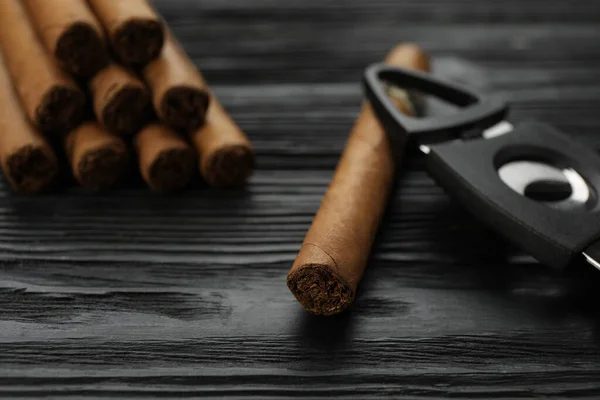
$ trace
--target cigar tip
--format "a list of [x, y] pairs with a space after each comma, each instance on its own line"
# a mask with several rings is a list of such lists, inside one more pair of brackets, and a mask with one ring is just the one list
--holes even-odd
[[350, 306], [354, 300], [354, 293], [350, 286], [339, 276], [326, 265], [314, 264], [307, 264], [291, 272], [287, 279], [287, 283], [288, 287], [302, 306], [308, 311], [316, 315], [328, 316], [340, 313]]
[[119, 141], [102, 146], [99, 148], [91, 149], [82, 155], [76, 167], [76, 171], [75, 175], [81, 186], [93, 190], [102, 190], [113, 186], [126, 174], [129, 164], [128, 154], [124, 143]]
[[211, 186], [222, 187], [242, 186], [250, 177], [253, 173], [255, 166], [255, 156], [252, 148], [248, 145], [241, 145], [237, 144], [222, 147], [206, 158], [201, 164], [201, 169], [205, 179]]
[[125, 86], [113, 95], [109, 102], [106, 105], [102, 113], [102, 120], [106, 129], [111, 132], [126, 135], [133, 134], [139, 131], [151, 118], [151, 99], [149, 93], [144, 87], [132, 86]]
[[430, 63], [430, 58], [427, 52], [422, 47], [415, 43], [405, 42], [406, 43], [401, 43], [394, 47], [389, 53], [386, 59], [387, 63], [407, 68], [410, 68], [425, 71], [430, 71], [431, 66]]
[[177, 86], [170, 89], [164, 94], [162, 102], [160, 106], [160, 111], [165, 122], [172, 128], [180, 131], [191, 132], [198, 129], [204, 124], [206, 117], [206, 113], [210, 104], [210, 96], [206, 90], [199, 88], [187, 86]]
[[45, 132], [66, 132], [79, 124], [82, 120], [84, 116], [85, 102], [85, 96], [82, 91], [74, 86], [64, 85], [52, 87], [43, 97], [36, 111], [37, 116], [37, 124], [40, 129]]
[[40, 146], [29, 145], [21, 148], [8, 157], [6, 162], [7, 168], [7, 177], [14, 189], [19, 192], [25, 194], [33, 194], [38, 193], [45, 189], [54, 179], [58, 172], [58, 164], [55, 155], [47, 148]]
[[152, 19], [138, 18], [132, 18], [123, 24], [115, 31], [113, 39], [113, 47], [121, 61], [128, 65], [143, 66], [159, 56], [164, 45], [165, 37], [164, 26], [160, 21]]
[[148, 178], [149, 182], [147, 182], [151, 189], [157, 192], [162, 193], [170, 192], [185, 187], [191, 179], [195, 164], [195, 155], [193, 150], [189, 147], [174, 147], [163, 150], [149, 168]]
[[397, 44], [392, 50], [392, 52], [403, 51], [417, 53], [423, 53], [424, 55], [424, 51], [421, 46], [414, 42], [404, 42]]
[[109, 56], [103, 40], [97, 31], [87, 23], [79, 22], [73, 24], [62, 34], [57, 43], [55, 55], [72, 74], [86, 78], [95, 75], [99, 70], [108, 65], [109, 60]]

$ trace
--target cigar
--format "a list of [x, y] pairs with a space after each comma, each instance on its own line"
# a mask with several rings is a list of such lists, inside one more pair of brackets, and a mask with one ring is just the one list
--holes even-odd
[[154, 107], [160, 119], [174, 130], [189, 132], [196, 130], [204, 124], [207, 110], [210, 103], [210, 94], [206, 84], [196, 67], [186, 54], [184, 50], [171, 34], [167, 32], [165, 42], [160, 56], [148, 64], [143, 70], [142, 74], [153, 93], [153, 101]]
[[146, 0], [88, 0], [91, 6], [104, 28], [112, 46], [113, 51], [122, 63], [131, 66], [142, 66], [159, 56], [164, 42], [164, 25], [161, 19]]
[[[366, 103], [358, 117], [332, 181], [287, 278], [288, 287], [303, 307], [309, 312], [319, 315], [333, 315], [341, 312], [353, 303], [358, 285], [364, 273], [374, 239], [383, 214], [394, 180], [395, 171], [399, 160], [392, 155], [399, 149], [392, 149], [384, 130], [378, 121], [369, 103]], [[424, 71], [429, 71], [429, 58], [419, 47], [409, 44], [397, 46], [388, 56], [386, 62], [392, 65]], [[415, 107], [407, 102], [408, 96], [395, 97], [397, 104], [403, 113], [412, 113]]]
[[146, 126], [134, 136], [134, 144], [138, 157], [139, 167], [142, 177], [149, 187], [155, 192], [164, 193], [183, 188], [190, 180], [194, 171], [195, 159], [195, 154], [191, 146], [178, 134], [162, 124], [153, 123]]
[[95, 115], [104, 128], [111, 132], [123, 135], [131, 135], [137, 132], [150, 120], [152, 113], [151, 96], [143, 82], [138, 79], [134, 73], [115, 63], [111, 63], [103, 69], [90, 81], [89, 86], [93, 98]]
[[86, 122], [67, 134], [65, 141], [66, 153], [74, 176], [81, 186], [93, 190], [105, 189], [115, 185], [127, 173], [129, 164], [129, 156], [127, 146], [122, 138], [105, 130], [96, 122]]
[[190, 134], [190, 138], [199, 156], [199, 168], [205, 180], [209, 185], [217, 187], [230, 187], [242, 185], [248, 180], [253, 173], [255, 166], [255, 154], [252, 146], [247, 137], [229, 116], [221, 104], [213, 97], [204, 126]]
[[12, 84], [0, 52], [0, 164], [7, 180], [15, 191], [24, 194], [34, 194], [42, 191], [53, 181], [58, 172], [58, 164], [56, 156], [47, 141], [31, 125], [22, 109], [17, 95]]
[[87, 4], [84, 0], [24, 0], [29, 15], [48, 52], [54, 56], [66, 70], [72, 74], [86, 79], [94, 75], [109, 62], [109, 55], [106, 47], [103, 29]]
[[20, 0], [0, 0], [0, 46], [4, 54], [5, 62], [27, 115], [36, 128], [44, 132], [65, 132], [79, 124], [83, 117], [85, 102], [85, 96], [68, 75], [61, 70], [39, 41]]

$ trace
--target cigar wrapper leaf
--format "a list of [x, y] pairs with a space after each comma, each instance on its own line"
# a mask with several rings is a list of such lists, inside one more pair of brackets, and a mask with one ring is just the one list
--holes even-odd
[[150, 123], [134, 136], [134, 146], [138, 156], [139, 169], [144, 180], [151, 190], [160, 193], [170, 192], [185, 187], [193, 175], [196, 158], [194, 150], [180, 135], [164, 125], [159, 123]]
[[82, 0], [22, 0], [26, 7], [31, 20], [48, 52], [53, 55], [66, 70], [75, 76], [88, 79], [109, 63], [109, 56], [102, 27], [89, 7], [86, 1]]
[[152, 89], [153, 97], [153, 104], [158, 117], [173, 130], [184, 132], [191, 132], [199, 128], [204, 124], [211, 97], [208, 87], [197, 68], [171, 33], [168, 32], [161, 54], [144, 68], [142, 74], [148, 86]]
[[157, 57], [160, 53], [164, 42], [165, 30], [163, 21], [146, 0], [87, 0], [103, 26], [114, 52], [119, 60], [126, 65], [138, 68], [142, 67]]
[[22, 108], [6, 67], [1, 52], [0, 54], [0, 163], [5, 177], [15, 191], [24, 194], [36, 194], [47, 188], [54, 180], [58, 172], [58, 162], [54, 152], [47, 141], [40, 133], [36, 131], [27, 118]]
[[243, 185], [252, 176], [255, 166], [255, 152], [249, 140], [217, 100], [213, 98], [212, 103], [208, 111], [206, 122], [203, 127], [190, 134], [191, 141], [200, 156], [199, 163], [199, 169], [207, 183], [215, 187], [234, 187]]
[[[377, 119], [369, 103], [365, 103], [355, 124], [333, 178], [287, 278], [288, 287], [303, 307], [309, 312], [319, 315], [333, 315], [342, 312], [354, 302], [357, 288], [366, 268], [373, 243], [393, 185], [396, 169], [400, 162], [401, 149], [392, 147], [383, 128]], [[387, 63], [402, 67], [429, 71], [429, 59], [421, 49], [411, 44], [404, 44], [396, 47], [386, 58]], [[406, 100], [411, 96], [394, 96], [396, 104], [403, 113], [412, 114], [417, 107]]]
[[127, 173], [129, 169], [129, 153], [125, 141], [120, 137], [107, 131], [94, 120], [83, 124], [67, 134], [65, 140], [66, 153], [74, 176], [81, 186], [95, 191], [109, 188], [118, 183]]
[[54, 59], [49, 55], [40, 41], [20, 0], [1, 0], [0, 5], [0, 47], [3, 51], [5, 63], [27, 116], [37, 129], [45, 133], [65, 133], [83, 121], [85, 103], [85, 96], [70, 76], [61, 70]]
[[152, 114], [151, 96], [146, 86], [133, 72], [115, 63], [110, 63], [104, 68], [90, 81], [89, 86], [93, 99], [95, 116], [107, 131], [122, 135], [132, 135], [137, 132], [150, 121]]

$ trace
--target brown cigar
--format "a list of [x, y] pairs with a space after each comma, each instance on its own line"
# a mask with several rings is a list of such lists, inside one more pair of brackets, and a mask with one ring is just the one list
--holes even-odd
[[85, 102], [85, 96], [69, 76], [62, 72], [40, 43], [23, 7], [20, 0], [0, 0], [0, 46], [3, 51], [6, 64], [27, 115], [37, 128], [45, 132], [65, 132], [82, 121]]
[[205, 126], [190, 134], [191, 140], [200, 158], [199, 167], [204, 178], [210, 185], [218, 187], [238, 186], [244, 184], [253, 173], [255, 165], [255, 155], [252, 145], [246, 136], [229, 116], [219, 102], [213, 97], [207, 116]]
[[204, 123], [207, 109], [211, 100], [208, 88], [198, 70], [172, 35], [168, 33], [160, 56], [147, 65], [143, 70], [143, 76], [152, 90], [154, 107], [160, 119], [174, 130], [189, 132], [196, 130]]
[[84, 187], [94, 190], [101, 190], [112, 186], [118, 182], [127, 172], [129, 164], [129, 158], [127, 146], [122, 138], [106, 131], [96, 122], [86, 122], [67, 134], [65, 142], [66, 151], [75, 179]]
[[58, 163], [54, 153], [46, 141], [33, 127], [28, 120], [22, 109], [6, 68], [1, 53], [0, 56], [0, 164], [8, 181], [15, 191], [25, 194], [32, 194], [40, 192], [52, 182], [58, 171]]
[[48, 51], [56, 57], [67, 71], [79, 77], [88, 78], [92, 76], [108, 63], [109, 57], [105, 42], [103, 30], [93, 13], [84, 0], [24, 0], [30, 17]]
[[[374, 239], [392, 187], [397, 163], [392, 154], [392, 150], [385, 133], [368, 102], [363, 108], [354, 127], [333, 179], [287, 279], [287, 286], [306, 310], [317, 315], [333, 315], [341, 312], [354, 302], [356, 290], [364, 272]], [[426, 71], [430, 70], [428, 56], [417, 46], [407, 44], [396, 47], [388, 56], [386, 62], [392, 65]], [[415, 107], [407, 102], [407, 95], [396, 99], [403, 112], [410, 114]]]
[[142, 66], [159, 56], [164, 42], [164, 26], [162, 20], [152, 8], [146, 0], [88, 0], [94, 11], [104, 28], [112, 45], [113, 50], [122, 63], [133, 66]]
[[145, 126], [134, 138], [134, 144], [137, 151], [140, 171], [144, 180], [152, 190], [163, 193], [168, 192], [184, 187], [190, 180], [193, 173], [195, 161], [195, 153], [190, 145], [176, 133], [162, 124], [155, 123]]
[[112, 63], [96, 74], [89, 84], [94, 103], [94, 112], [99, 122], [110, 132], [127, 135], [136, 133], [148, 122], [152, 114], [151, 97], [145, 85], [131, 72], [119, 65]]

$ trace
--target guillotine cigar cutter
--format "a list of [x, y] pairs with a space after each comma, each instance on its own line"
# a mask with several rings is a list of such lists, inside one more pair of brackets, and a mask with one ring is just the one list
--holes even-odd
[[[600, 264], [600, 157], [595, 151], [549, 125], [541, 122], [527, 122], [514, 126], [505, 119], [509, 108], [506, 102], [491, 98], [456, 84], [444, 81], [426, 73], [394, 67], [379, 62], [367, 68], [363, 82], [366, 95], [395, 148], [411, 142], [425, 154], [426, 168], [435, 181], [477, 218], [546, 265], [564, 271], [583, 260], [600, 270]], [[405, 90], [434, 96], [458, 107], [459, 111], [453, 114], [420, 118], [410, 117], [399, 112], [389, 97], [387, 89], [390, 85]]]

